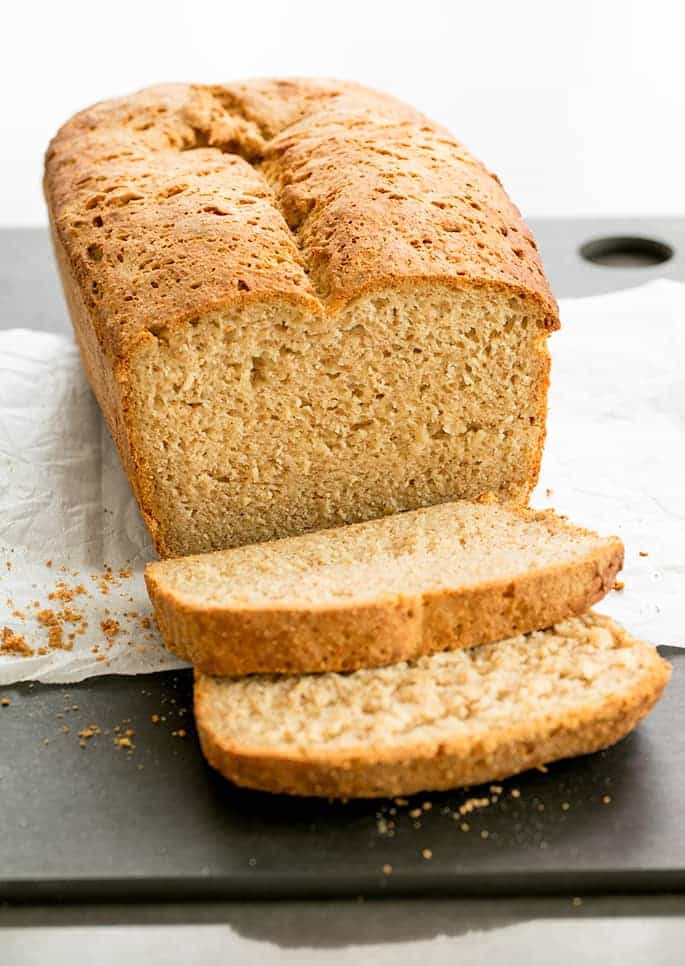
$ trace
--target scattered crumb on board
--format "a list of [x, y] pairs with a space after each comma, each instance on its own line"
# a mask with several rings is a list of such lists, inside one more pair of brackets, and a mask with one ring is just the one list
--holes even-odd
[[[570, 817], [576, 807], [571, 799], [551, 800], [546, 805], [535, 793], [526, 798], [519, 786], [498, 784], [488, 785], [487, 794], [469, 795], [469, 789], [455, 792], [460, 798], [442, 804], [428, 800], [420, 803], [404, 797], [395, 797], [392, 802], [382, 806], [375, 813], [376, 832], [384, 840], [395, 838], [397, 833], [405, 834], [406, 828], [416, 831], [418, 854], [425, 862], [434, 858], [433, 843], [423, 844], [420, 837], [428, 831], [421, 823], [429, 818], [426, 813], [438, 811], [439, 815], [453, 820], [455, 830], [470, 837], [472, 842], [482, 842], [484, 847], [497, 846], [503, 832], [482, 826], [499, 802], [498, 817], [508, 813], [511, 821], [503, 827], [520, 841], [522, 835], [532, 845], [545, 851], [551, 844], [545, 836], [544, 831], [559, 813]], [[605, 793], [596, 798], [590, 800], [605, 806], [612, 802], [611, 795]], [[397, 866], [387, 862], [381, 867], [385, 876], [397, 870]], [[431, 822], [431, 837], [436, 834], [436, 826]], [[583, 809], [577, 809], [579, 820], [583, 820]], [[611, 780], [606, 777], [605, 784], [610, 786]], [[542, 826], [543, 817], [550, 816]], [[539, 771], [548, 772], [544, 766]]]

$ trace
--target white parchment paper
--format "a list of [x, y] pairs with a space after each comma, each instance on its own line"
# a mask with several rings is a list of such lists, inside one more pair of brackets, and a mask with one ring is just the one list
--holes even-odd
[[[117, 455], [85, 379], [75, 345], [69, 337], [21, 330], [0, 332], [0, 627], [22, 636], [33, 655], [0, 654], [0, 685], [30, 679], [46, 682], [72, 682], [104, 673], [139, 673], [184, 666], [164, 650], [153, 626], [142, 575], [145, 562], [154, 556]], [[553, 362], [548, 437], [541, 478], [533, 501], [536, 506], [553, 506], [579, 524], [621, 536], [626, 545], [625, 590], [611, 593], [599, 608], [627, 625], [632, 632], [654, 642], [685, 645], [685, 285], [660, 280], [630, 291], [561, 302], [562, 330], [551, 338]], [[69, 617], [61, 622], [63, 640], [71, 649], [49, 647], [45, 610]]]

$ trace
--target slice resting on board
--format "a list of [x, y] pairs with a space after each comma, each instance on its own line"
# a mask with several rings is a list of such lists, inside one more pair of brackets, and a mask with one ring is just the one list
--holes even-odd
[[622, 739], [655, 704], [670, 676], [670, 666], [652, 646], [633, 638], [610, 619], [593, 613], [561, 622], [553, 628], [470, 649], [435, 654], [384, 668], [312, 675], [256, 675], [240, 678], [213, 677], [196, 672], [195, 712], [202, 749], [210, 764], [235, 784], [270, 792], [345, 798], [403, 795], [498, 780], [551, 761], [596, 751]]

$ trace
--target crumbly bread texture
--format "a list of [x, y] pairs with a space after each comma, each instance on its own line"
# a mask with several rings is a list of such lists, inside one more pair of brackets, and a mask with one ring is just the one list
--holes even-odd
[[166, 646], [210, 675], [345, 670], [383, 665], [437, 651], [475, 645], [549, 626], [564, 618], [583, 613], [610, 590], [623, 560], [623, 545], [617, 537], [602, 538], [590, 531], [575, 527], [552, 513], [461, 501], [289, 539], [148, 564], [145, 579]]
[[605, 616], [590, 614], [562, 622], [553, 628], [472, 649], [441, 653], [380, 669], [317, 675], [220, 678], [196, 673], [195, 712], [203, 751], [210, 764], [236, 784], [270, 792], [347, 798], [403, 795], [498, 780], [548, 762], [605, 748], [626, 735], [655, 704], [669, 678], [671, 666], [650, 646], [633, 638]]
[[45, 186], [57, 259], [85, 367], [115, 439], [142, 511], [161, 556], [174, 556], [251, 543], [486, 493], [524, 504], [536, 480], [544, 440], [549, 361], [546, 340], [559, 319], [532, 237], [498, 181], [448, 133], [412, 108], [360, 86], [330, 81], [266, 80], [222, 86], [165, 85], [99, 104], [75, 116], [58, 132], [47, 153]]

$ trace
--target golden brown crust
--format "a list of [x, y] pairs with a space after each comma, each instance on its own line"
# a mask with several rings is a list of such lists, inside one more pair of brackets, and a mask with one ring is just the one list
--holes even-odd
[[544, 306], [549, 328], [558, 326], [557, 311], [531, 235], [497, 180], [444, 130], [404, 103], [355, 85], [328, 81], [257, 81], [220, 87], [165, 85], [97, 105], [73, 117], [56, 135], [47, 152], [45, 186], [48, 204], [74, 280], [82, 294], [101, 342], [112, 356], [125, 357], [143, 332], [248, 299], [289, 298], [328, 311], [370, 289], [425, 280], [461, 285], [496, 284]]
[[649, 645], [632, 641], [644, 649], [645, 667], [632, 689], [580, 709], [576, 713], [551, 719], [547, 716], [528, 720], [514, 727], [493, 729], [476, 740], [468, 739], [391, 749], [363, 748], [354, 753], [323, 753], [279, 755], [268, 749], [231, 747], [209, 725], [212, 713], [202, 673], [195, 672], [195, 713], [202, 750], [209, 763], [229, 780], [246, 787], [275, 793], [338, 798], [385, 797], [442, 790], [500, 780], [556, 760], [594, 752], [614, 744], [630, 732], [658, 701], [670, 677], [670, 665]]
[[[149, 564], [144, 577], [165, 646], [209, 675], [341, 671], [381, 666], [440, 651], [475, 646], [550, 626], [567, 617], [581, 615], [607, 594], [623, 564], [623, 544], [617, 537], [599, 541], [593, 553], [569, 563], [525, 573], [513, 580], [488, 581], [414, 596], [384, 596], [371, 602], [294, 609], [270, 606], [234, 607], [201, 604], [166, 588], [162, 565]], [[534, 519], [550, 515], [520, 509], [519, 514]]]
[[[156, 518], [150, 470], [128, 407], [131, 358], [162, 329], [188, 323], [205, 313], [251, 302], [294, 302], [312, 316], [331, 315], [365, 292], [429, 283], [464, 288], [500, 289], [534, 305], [544, 331], [558, 326], [557, 311], [531, 235], [497, 179], [444, 130], [407, 105], [354, 84], [320, 80], [261, 80], [224, 86], [164, 85], [90, 107], [67, 122], [54, 138], [47, 153], [44, 185], [64, 286], [91, 382], [110, 426], [143, 513], [162, 557], [174, 552]], [[540, 440], [544, 434], [549, 357], [541, 334], [540, 377], [534, 389]], [[543, 442], [527, 455], [526, 486], [511, 485], [510, 498], [526, 501], [536, 481]]]

